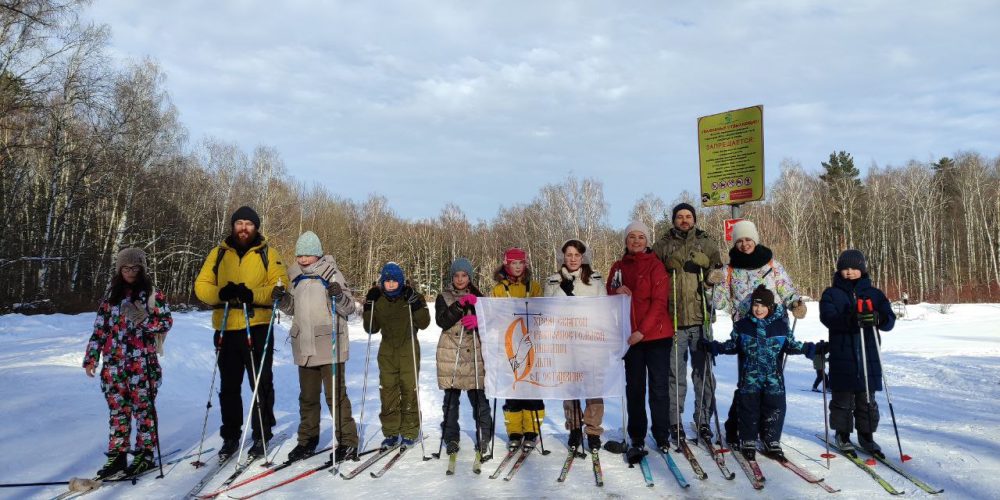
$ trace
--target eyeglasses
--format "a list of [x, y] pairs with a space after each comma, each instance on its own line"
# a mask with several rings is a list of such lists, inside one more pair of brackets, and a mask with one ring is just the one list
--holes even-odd
[[124, 266], [120, 269], [124, 272], [139, 272], [142, 268], [142, 266], [138, 265], [134, 265], [130, 266]]

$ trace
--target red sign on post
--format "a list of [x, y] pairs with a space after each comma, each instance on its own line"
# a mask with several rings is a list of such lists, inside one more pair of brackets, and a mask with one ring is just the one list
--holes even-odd
[[734, 219], [728, 219], [724, 221], [724, 228], [725, 242], [732, 242], [732, 237], [733, 225], [745, 219], [739, 218]]

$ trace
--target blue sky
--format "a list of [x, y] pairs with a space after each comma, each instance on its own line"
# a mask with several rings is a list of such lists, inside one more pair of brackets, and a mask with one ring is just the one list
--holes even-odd
[[858, 167], [900, 165], [911, 159], [928, 161], [969, 149], [995, 157], [1000, 151], [1000, 5], [994, 1], [720, 1], [716, 2], [456, 1], [309, 2], [191, 1], [146, 2], [98, 0], [86, 12], [91, 20], [111, 26], [113, 55], [122, 60], [153, 57], [167, 74], [166, 85], [194, 142], [207, 135], [240, 144], [249, 154], [258, 143], [276, 147], [293, 177], [322, 184], [335, 194], [358, 200], [375, 191], [388, 197], [398, 215], [413, 219], [436, 217], [447, 202], [458, 203], [472, 220], [493, 218], [499, 207], [530, 201], [543, 184], [563, 181], [569, 173], [603, 181], [612, 225], [623, 226], [635, 201], [649, 191], [669, 202], [683, 191], [698, 192], [697, 117], [763, 103], [767, 179], [774, 181], [781, 159], [792, 158], [813, 171], [836, 149], [851, 152]]

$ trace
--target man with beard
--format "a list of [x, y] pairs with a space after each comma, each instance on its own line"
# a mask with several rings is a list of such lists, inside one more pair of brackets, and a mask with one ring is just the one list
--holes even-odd
[[[279, 279], [286, 276], [286, 268], [281, 262], [279, 252], [268, 247], [267, 239], [260, 233], [260, 218], [252, 208], [243, 205], [231, 216], [231, 234], [208, 254], [195, 283], [195, 293], [199, 300], [213, 307], [214, 344], [218, 352], [218, 366], [220, 373], [220, 389], [219, 398], [222, 421], [220, 433], [224, 443], [219, 452], [220, 459], [238, 452], [243, 422], [243, 404], [241, 394], [244, 372], [249, 376], [252, 391], [254, 375], [251, 365], [260, 372], [257, 399], [260, 409], [253, 408], [251, 426], [253, 443], [248, 453], [252, 457], [263, 456], [266, 442], [272, 438], [274, 392], [272, 378], [273, 338], [267, 339], [268, 327], [271, 317], [271, 294]], [[228, 317], [223, 319], [225, 304], [229, 304]], [[248, 329], [252, 348], [248, 346]]]
[[697, 347], [700, 339], [712, 340], [705, 328], [706, 319], [704, 312], [713, 310], [711, 305], [705, 303], [705, 287], [721, 282], [723, 277], [720, 253], [717, 242], [705, 232], [695, 227], [696, 221], [695, 209], [690, 204], [680, 203], [672, 209], [672, 227], [654, 244], [653, 249], [663, 262], [672, 277], [673, 290], [669, 301], [671, 314], [677, 328], [675, 334], [676, 362], [672, 362], [669, 387], [672, 404], [670, 415], [670, 436], [675, 443], [684, 438], [683, 424], [679, 419], [682, 414], [687, 390], [687, 360], [690, 353], [694, 394], [694, 419], [699, 429], [700, 437], [709, 441], [713, 435], [708, 424], [713, 410], [711, 403], [715, 389], [713, 377], [706, 377], [706, 353]]

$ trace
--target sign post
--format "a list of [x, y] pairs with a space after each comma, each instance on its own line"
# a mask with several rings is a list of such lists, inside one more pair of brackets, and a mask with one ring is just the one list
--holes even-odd
[[739, 205], [749, 201], [758, 201], [764, 199], [763, 105], [759, 105], [697, 118], [702, 205], [707, 206], [732, 205], [734, 218], [739, 218]]

